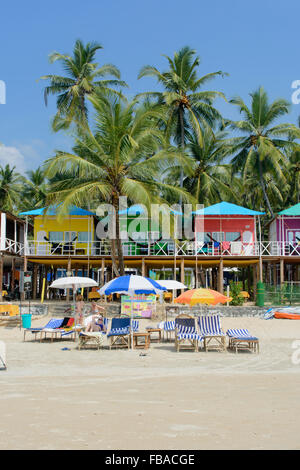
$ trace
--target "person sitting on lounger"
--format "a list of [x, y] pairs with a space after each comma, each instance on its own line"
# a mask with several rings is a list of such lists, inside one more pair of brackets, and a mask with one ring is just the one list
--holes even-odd
[[89, 319], [90, 320], [87, 324], [85, 331], [88, 332], [106, 332], [106, 328], [103, 321], [103, 317], [100, 315], [91, 315], [87, 320]]

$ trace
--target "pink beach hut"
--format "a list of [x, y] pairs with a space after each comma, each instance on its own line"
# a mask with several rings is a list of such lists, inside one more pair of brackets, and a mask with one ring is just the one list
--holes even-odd
[[272, 242], [273, 249], [272, 250], [272, 254], [285, 256], [296, 255], [300, 255], [300, 203], [299, 203], [291, 207], [278, 213], [277, 217], [269, 224], [269, 241]]
[[265, 213], [256, 211], [234, 204], [223, 201], [223, 202], [195, 211], [195, 235], [199, 254], [249, 256], [256, 254], [257, 230], [257, 218]]

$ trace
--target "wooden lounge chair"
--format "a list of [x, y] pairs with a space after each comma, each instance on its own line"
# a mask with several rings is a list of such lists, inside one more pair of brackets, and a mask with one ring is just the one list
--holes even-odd
[[193, 350], [198, 353], [198, 344], [202, 339], [200, 335], [199, 335], [197, 331], [195, 318], [194, 318], [186, 314], [182, 314], [175, 318], [175, 347], [178, 353], [182, 349], [186, 349]]
[[229, 349], [235, 350], [236, 354], [238, 350], [247, 350], [253, 352], [259, 353], [259, 339], [256, 337], [250, 334], [248, 329], [228, 329], [226, 333], [229, 338]]
[[79, 333], [79, 339], [78, 348], [79, 350], [89, 344], [93, 344], [97, 346], [98, 351], [103, 344], [105, 339], [106, 332], [108, 328], [108, 318], [103, 318], [103, 323], [106, 329], [106, 331], [93, 332], [87, 332], [83, 331]]
[[110, 349], [115, 348], [130, 348], [130, 318], [112, 318], [111, 329], [107, 335], [108, 338], [110, 338]]
[[40, 334], [40, 340], [41, 338], [41, 333], [46, 329], [56, 329], [60, 327], [63, 323], [64, 319], [62, 318], [56, 319], [58, 318], [51, 318], [45, 326], [33, 328], [25, 328], [24, 331], [24, 340], [25, 342], [26, 333], [32, 333], [34, 336], [35, 341], [36, 339], [37, 334]]
[[54, 339], [73, 339], [74, 342], [76, 338], [76, 331], [74, 328], [74, 318], [72, 317], [65, 317], [62, 322], [62, 324], [58, 327], [54, 327], [52, 328], [48, 326], [41, 331], [40, 337], [40, 341], [42, 341], [42, 336], [44, 333], [44, 339], [46, 340], [48, 334], [51, 338], [52, 343]]
[[165, 321], [163, 325], [163, 331], [165, 336], [166, 334], [166, 341], [168, 341], [170, 339], [172, 339], [172, 335], [175, 334], [175, 321], [173, 320], [169, 320], [171, 321]]
[[215, 349], [221, 351], [226, 351], [226, 336], [221, 327], [220, 315], [216, 314], [217, 315], [205, 315], [198, 317], [199, 334], [200, 334], [204, 341], [204, 348], [206, 352], [210, 349]]

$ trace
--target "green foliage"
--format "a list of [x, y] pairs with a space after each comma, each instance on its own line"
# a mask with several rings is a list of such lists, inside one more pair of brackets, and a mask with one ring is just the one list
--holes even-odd
[[244, 302], [244, 298], [240, 295], [242, 290], [241, 284], [233, 281], [230, 281], [229, 286], [230, 284], [230, 297], [232, 297], [232, 302], [231, 300], [230, 305], [236, 306], [243, 305]]

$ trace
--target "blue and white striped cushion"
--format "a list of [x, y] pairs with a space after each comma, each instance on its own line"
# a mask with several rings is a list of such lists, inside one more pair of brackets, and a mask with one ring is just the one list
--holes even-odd
[[164, 330], [167, 331], [175, 331], [175, 321], [165, 321], [164, 324]]
[[138, 332], [139, 328], [139, 321], [137, 320], [132, 320], [132, 328], [133, 332]]
[[75, 330], [71, 330], [67, 331], [66, 330], [62, 330], [61, 332], [61, 336], [67, 336], [72, 334], [75, 333]]
[[202, 316], [198, 317], [198, 323], [200, 331], [201, 334], [205, 336], [225, 336], [225, 335], [221, 328], [220, 319], [219, 315], [209, 315], [205, 316]]
[[199, 341], [203, 340], [202, 339], [201, 335], [199, 335], [195, 327], [190, 327], [179, 325], [178, 324], [177, 331], [177, 335], [178, 339], [195, 339]]
[[242, 339], [257, 340], [258, 338], [251, 335], [248, 329], [228, 329], [226, 333], [229, 337], [238, 339]]
[[123, 328], [115, 328], [111, 329], [107, 336], [109, 337], [110, 336], [123, 335], [127, 335], [131, 332], [130, 331], [129, 327], [125, 327]]

